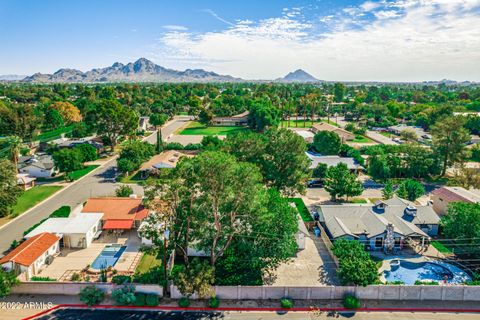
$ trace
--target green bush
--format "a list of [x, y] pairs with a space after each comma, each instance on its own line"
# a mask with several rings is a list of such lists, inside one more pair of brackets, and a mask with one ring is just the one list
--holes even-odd
[[157, 306], [159, 303], [159, 296], [156, 294], [147, 294], [146, 297], [146, 305], [149, 306]]
[[291, 309], [294, 305], [294, 303], [292, 299], [290, 298], [283, 298], [280, 300], [280, 304], [282, 308], [287, 309]]
[[30, 281], [49, 281], [54, 282], [52, 281], [57, 281], [57, 279], [48, 277], [34, 276], [33, 275], [30, 279]]
[[69, 217], [71, 210], [70, 206], [63, 206], [53, 212], [49, 215], [49, 218], [65, 218]]
[[89, 306], [97, 305], [103, 301], [104, 299], [104, 292], [94, 286], [87, 286], [80, 291], [80, 300]]
[[136, 301], [135, 291], [135, 287], [132, 285], [125, 285], [125, 286], [119, 289], [113, 290], [112, 295], [112, 297], [117, 305], [131, 305], [135, 303]]
[[184, 146], [182, 144], [175, 142], [170, 142], [164, 146], [164, 150], [184, 150]]
[[417, 285], [438, 285], [440, 284], [436, 281], [426, 281], [416, 280], [414, 284]]
[[402, 285], [406, 284], [404, 282], [400, 280], [396, 280], [396, 281], [387, 282], [386, 284], [391, 285]]
[[215, 297], [211, 297], [208, 302], [208, 306], [211, 308], [218, 308], [220, 304], [220, 300], [216, 295]]
[[136, 300], [135, 301], [134, 305], [137, 306], [145, 306], [146, 304], [146, 294], [142, 293], [135, 293]]
[[74, 282], [82, 280], [81, 279], [81, 277], [79, 273], [74, 272], [71, 277], [70, 280]]
[[112, 283], [114, 283], [118, 285], [126, 284], [131, 282], [131, 277], [126, 275], [116, 275], [112, 277]]
[[347, 309], [356, 309], [360, 308], [361, 304], [359, 299], [352, 295], [348, 294], [344, 296], [343, 301], [343, 306]]
[[178, 304], [181, 307], [185, 308], [190, 306], [190, 301], [188, 297], [183, 297], [179, 299]]

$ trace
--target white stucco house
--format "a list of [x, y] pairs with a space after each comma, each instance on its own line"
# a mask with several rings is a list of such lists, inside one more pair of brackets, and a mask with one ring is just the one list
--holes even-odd
[[61, 238], [61, 245], [66, 248], [85, 248], [89, 247], [93, 240], [98, 236], [101, 231], [101, 221], [104, 213], [91, 213], [87, 214], [79, 214], [75, 217], [61, 218], [50, 218], [45, 221], [26, 235], [25, 236], [26, 240], [39, 234], [46, 232], [54, 234]]
[[53, 159], [50, 155], [33, 155], [35, 156], [20, 157], [19, 161], [18, 166], [19, 173], [28, 175], [35, 178], [50, 178], [54, 176], [55, 172], [55, 167]]
[[24, 280], [28, 280], [33, 276], [39, 273], [44, 267], [52, 262], [54, 257], [59, 253], [59, 244], [60, 238], [56, 235], [46, 232], [35, 235], [28, 239], [0, 259], [0, 266], [7, 270], [13, 270], [17, 275], [21, 276]]

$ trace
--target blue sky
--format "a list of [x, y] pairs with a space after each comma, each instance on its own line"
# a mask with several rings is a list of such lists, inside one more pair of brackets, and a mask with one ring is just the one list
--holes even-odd
[[273, 79], [301, 67], [322, 80], [364, 80], [411, 81], [449, 78], [457, 80], [480, 80], [480, 0], [338, 0], [304, 0], [300, 1], [272, 0], [213, 1], [201, 0], [176, 1], [146, 0], [0, 0], [0, 74], [30, 74], [36, 72], [53, 72], [62, 67], [76, 68], [84, 71], [96, 67], [103, 67], [118, 61], [124, 63], [145, 57], [163, 66], [179, 69], [201, 68], [248, 79]]

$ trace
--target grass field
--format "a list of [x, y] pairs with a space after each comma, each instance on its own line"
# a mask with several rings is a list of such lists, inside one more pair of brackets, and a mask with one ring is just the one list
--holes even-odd
[[226, 135], [230, 133], [238, 132], [247, 130], [249, 129], [245, 127], [235, 126], [210, 126], [208, 127], [195, 121], [191, 121], [188, 126], [179, 132], [180, 135]]
[[433, 247], [437, 249], [440, 253], [447, 254], [451, 254], [454, 252], [439, 241], [432, 241], [431, 244]]
[[144, 273], [148, 272], [151, 268], [161, 265], [161, 261], [159, 257], [156, 255], [152, 254], [148, 252], [145, 252], [140, 261], [136, 269], [136, 272], [141, 274]]
[[17, 203], [13, 208], [12, 216], [17, 216], [21, 214], [32, 207], [50, 196], [61, 189], [61, 186], [36, 186], [26, 191], [18, 198]]
[[355, 139], [349, 142], [356, 143], [371, 143], [374, 142], [370, 139], [364, 136], [360, 135], [356, 135]]
[[288, 201], [291, 202], [295, 203], [295, 205], [304, 222], [311, 222], [314, 220], [313, 219], [308, 209], [301, 198], [288, 198]]
[[62, 134], [71, 132], [73, 128], [73, 126], [67, 126], [65, 127], [57, 128], [57, 129], [49, 131], [44, 132], [38, 135], [34, 140], [36, 141], [45, 142], [56, 139], [60, 138]]
[[98, 165], [90, 165], [78, 170], [74, 171], [70, 173], [69, 174], [69, 178], [72, 180], [77, 180], [100, 166]]
[[[281, 127], [286, 127], [297, 128], [295, 127], [302, 128], [311, 128], [312, 126], [312, 122], [311, 120], [307, 120], [305, 123], [304, 120], [300, 120], [290, 119], [290, 121], [286, 120], [281, 121]], [[314, 124], [322, 122], [322, 121], [317, 120], [313, 122], [315, 123]]]

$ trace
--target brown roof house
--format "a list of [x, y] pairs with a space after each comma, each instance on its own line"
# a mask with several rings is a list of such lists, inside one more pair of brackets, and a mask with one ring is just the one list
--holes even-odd
[[41, 269], [52, 262], [54, 257], [59, 251], [59, 243], [60, 237], [50, 233], [44, 232], [28, 239], [0, 259], [0, 265], [7, 270], [13, 270], [17, 275], [21, 275], [25, 280], [29, 280], [34, 275], [38, 274]]
[[356, 135], [352, 133], [339, 127], [334, 126], [327, 123], [322, 122], [320, 123], [314, 124], [311, 129], [312, 132], [316, 134], [317, 133], [321, 131], [327, 131], [334, 132], [339, 135], [340, 139], [341, 138], [342, 142], [354, 140]]
[[129, 230], [138, 227], [143, 219], [149, 214], [149, 210], [142, 205], [142, 199], [133, 198], [111, 197], [107, 197], [105, 198], [90, 198], [82, 209], [82, 213], [88, 214], [91, 213], [103, 213], [102, 222], [102, 230]]
[[462, 187], [443, 187], [433, 191], [431, 194], [431, 199], [433, 203], [433, 208], [438, 215], [443, 215], [447, 213], [448, 205], [453, 202], [478, 203], [480, 203], [480, 190], [468, 190]]
[[214, 117], [212, 121], [213, 125], [216, 126], [244, 126], [248, 124], [249, 111], [245, 111], [245, 112], [232, 116], [226, 117]]

